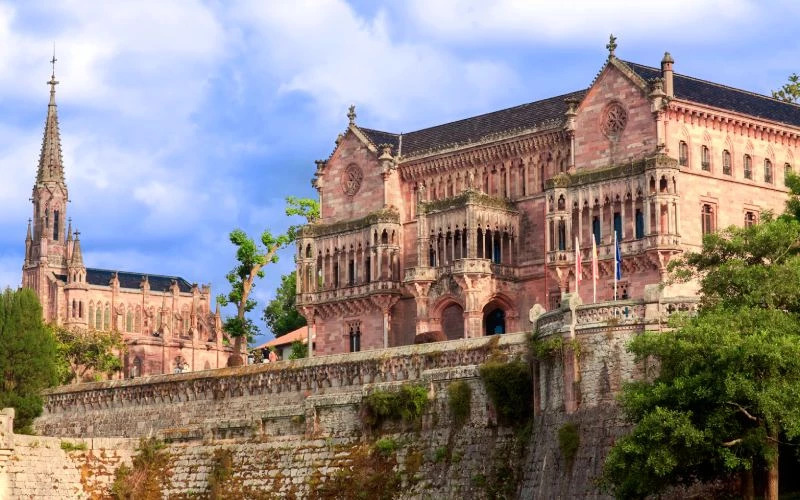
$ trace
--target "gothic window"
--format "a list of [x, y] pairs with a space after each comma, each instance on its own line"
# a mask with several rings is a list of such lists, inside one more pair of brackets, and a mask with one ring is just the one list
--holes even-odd
[[558, 220], [558, 229], [557, 233], [558, 239], [558, 250], [562, 251], [566, 250], [566, 235], [565, 222], [562, 220]]
[[772, 164], [770, 160], [765, 158], [764, 163], [764, 181], [768, 183], [772, 183], [773, 181], [773, 173]]
[[132, 332], [133, 328], [133, 316], [132, 311], [128, 310], [127, 312], [126, 321], [126, 332]]
[[134, 320], [135, 322], [134, 327], [136, 332], [140, 332], [142, 331], [141, 318], [141, 312], [139, 308], [140, 307], [137, 307]]
[[338, 288], [339, 286], [339, 266], [338, 262], [333, 264], [333, 270], [334, 274], [333, 281], [334, 288]]
[[[45, 228], [49, 226], [50, 211], [49, 207], [46, 207], [45, 210]], [[45, 235], [48, 233], [44, 233]]]
[[680, 141], [679, 146], [679, 164], [682, 166], [688, 166], [688, 144], [684, 141]]
[[71, 315], [74, 319], [77, 315], [77, 302], [74, 298], [72, 301], [72, 306]]
[[360, 351], [360, 341], [361, 333], [360, 329], [361, 323], [359, 322], [354, 322], [349, 324], [349, 344], [350, 352], [356, 352]]
[[501, 251], [500, 234], [496, 231], [491, 233], [493, 237], [492, 242], [492, 246], [493, 252], [492, 259], [493, 263], [498, 264], [502, 263]]
[[563, 195], [559, 197], [557, 204], [557, 208], [560, 212], [561, 211], [565, 210], [565, 200]]
[[600, 245], [601, 241], [601, 226], [599, 218], [600, 217], [594, 216], [592, 222], [592, 230], [596, 245]]
[[792, 167], [790, 163], [786, 162], [784, 166], [784, 183], [786, 184], [787, 181], [790, 176], [791, 173], [793, 173]]
[[98, 331], [103, 329], [103, 311], [102, 304], [98, 304], [97, 307], [96, 314], [95, 327]]
[[53, 240], [59, 241], [60, 240], [59, 235], [59, 220], [60, 222], [59, 215], [59, 210], [54, 210], [53, 217]]
[[355, 263], [354, 259], [350, 258], [348, 264], [348, 282], [349, 286], [354, 286], [355, 284]]
[[702, 170], [706, 171], [710, 171], [711, 169], [710, 157], [709, 148], [703, 144], [701, 151], [701, 166]]
[[636, 239], [640, 239], [644, 237], [644, 217], [643, 213], [640, 209], [636, 209], [635, 216], [635, 235]]
[[743, 165], [744, 179], [752, 179], [752, 159], [750, 155], [745, 155], [744, 158]]
[[83, 318], [83, 301], [79, 301], [78, 306], [78, 316], [79, 318]]
[[745, 227], [750, 227], [756, 224], [757, 219], [755, 213], [752, 211], [747, 211], [745, 212], [744, 223]]
[[94, 308], [92, 303], [89, 304], [88, 313], [88, 328], [90, 329], [94, 329]]
[[703, 204], [701, 211], [701, 228], [703, 236], [710, 234], [715, 231], [715, 214], [714, 209], [711, 204]]
[[728, 150], [724, 150], [722, 160], [723, 165], [722, 166], [724, 175], [732, 175], [731, 160], [731, 156]]
[[622, 236], [622, 220], [620, 212], [615, 212], [613, 216], [613, 225], [617, 240], [621, 242]]
[[111, 318], [111, 314], [110, 305], [106, 304], [105, 311], [103, 319], [103, 326], [105, 331], [110, 331]]
[[134, 358], [132, 365], [130, 369], [130, 378], [134, 378], [137, 377], [142, 376], [142, 359], [138, 356]]
[[307, 244], [306, 248], [305, 257], [307, 258], [311, 258], [312, 256], [312, 252], [311, 245], [309, 244]]
[[371, 278], [371, 256], [370, 258], [369, 256], [365, 258], [365, 262], [364, 267], [365, 265], [364, 274], [365, 282], [370, 284]]

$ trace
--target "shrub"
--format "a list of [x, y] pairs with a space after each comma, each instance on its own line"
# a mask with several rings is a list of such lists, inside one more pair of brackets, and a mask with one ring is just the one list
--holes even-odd
[[87, 444], [84, 442], [77, 443], [73, 443], [69, 441], [61, 441], [60, 445], [61, 449], [67, 452], [76, 451], [87, 451]]
[[363, 422], [372, 429], [377, 429], [385, 420], [401, 421], [407, 424], [413, 424], [418, 422], [428, 405], [427, 389], [422, 385], [404, 384], [396, 391], [378, 390], [365, 397], [362, 403], [361, 416]]
[[291, 349], [290, 353], [288, 357], [289, 360], [303, 359], [308, 357], [308, 348], [306, 344], [300, 341], [296, 341], [291, 344]]
[[438, 448], [435, 451], [434, 457], [434, 461], [435, 463], [439, 463], [447, 459], [448, 454], [448, 450], [447, 447], [443, 446]]
[[568, 422], [561, 427], [558, 432], [558, 436], [559, 448], [563, 457], [568, 464], [571, 464], [575, 457], [580, 441], [578, 429], [574, 423]]
[[112, 497], [122, 500], [136, 499], [141, 500], [160, 500], [162, 496], [162, 487], [166, 479], [170, 458], [169, 454], [164, 450], [165, 446], [160, 440], [152, 439], [141, 439], [137, 455], [132, 458], [132, 467], [122, 464], [115, 472], [115, 477], [111, 487]]
[[387, 457], [395, 452], [397, 448], [397, 443], [393, 439], [389, 438], [381, 438], [375, 443], [374, 447], [375, 451], [376, 451], [385, 457]]
[[532, 402], [532, 380], [528, 364], [522, 361], [517, 360], [509, 362], [490, 361], [480, 366], [479, 371], [487, 393], [493, 403], [498, 415], [498, 420], [501, 424], [514, 426], [523, 424], [529, 419]]
[[208, 480], [209, 494], [212, 499], [225, 498], [225, 493], [232, 489], [229, 484], [233, 477], [233, 454], [231, 450], [227, 449], [218, 449], [214, 451], [212, 467], [208, 475]]
[[458, 427], [462, 426], [468, 419], [470, 415], [471, 397], [471, 387], [464, 381], [457, 381], [449, 384], [448, 389], [448, 402], [453, 424]]

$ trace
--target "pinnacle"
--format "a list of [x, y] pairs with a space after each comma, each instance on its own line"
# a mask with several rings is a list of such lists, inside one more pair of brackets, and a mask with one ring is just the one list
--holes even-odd
[[50, 100], [48, 107], [37, 174], [37, 183], [46, 182], [57, 182], [63, 184], [64, 182], [63, 162], [56, 102], [55, 101], [55, 85], [58, 84], [53, 75], [48, 83], [51, 87], [50, 94]]

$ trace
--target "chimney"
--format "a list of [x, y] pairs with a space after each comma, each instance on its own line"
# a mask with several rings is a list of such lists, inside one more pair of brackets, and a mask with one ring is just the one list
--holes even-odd
[[664, 56], [661, 62], [661, 66], [662, 76], [664, 80], [664, 89], [665, 93], [669, 98], [674, 97], [673, 76], [673, 68], [674, 60], [669, 52], [665, 52]]

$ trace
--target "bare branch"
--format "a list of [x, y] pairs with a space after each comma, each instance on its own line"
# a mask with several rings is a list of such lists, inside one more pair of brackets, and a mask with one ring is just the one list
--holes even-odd
[[741, 443], [743, 440], [742, 438], [738, 438], [727, 442], [720, 443], [724, 447], [732, 447], [736, 445]]
[[759, 419], [748, 412], [745, 408], [738, 404], [734, 402], [729, 401], [725, 403], [735, 407], [750, 420], [754, 422], [758, 422], [760, 420]]

